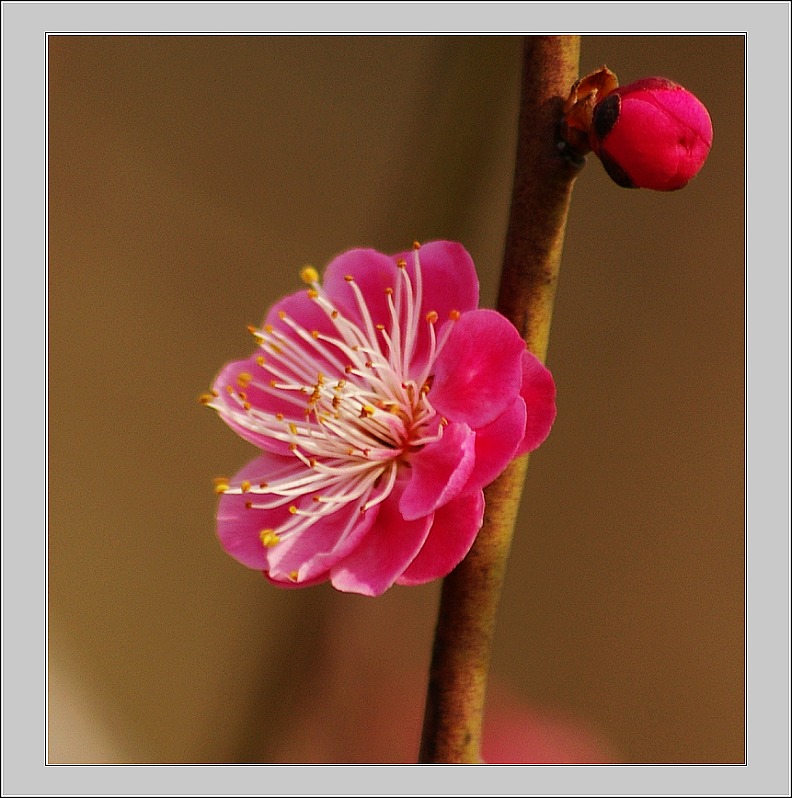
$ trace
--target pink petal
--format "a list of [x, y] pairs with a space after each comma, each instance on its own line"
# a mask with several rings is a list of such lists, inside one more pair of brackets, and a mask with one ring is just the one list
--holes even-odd
[[556, 416], [556, 387], [550, 371], [531, 353], [525, 350], [522, 360], [522, 381], [520, 393], [525, 403], [527, 413], [525, 434], [516, 452], [515, 457], [534, 450], [547, 438]]
[[428, 538], [416, 557], [402, 575], [397, 579], [397, 583], [403, 585], [418, 585], [446, 576], [467, 554], [483, 522], [484, 506], [484, 498], [481, 489], [463, 495], [444, 505], [435, 512], [434, 519]]
[[[460, 243], [440, 240], [422, 244], [418, 251], [421, 268], [423, 288], [422, 295], [421, 319], [434, 310], [442, 321], [448, 318], [450, 312], [454, 310], [463, 313], [477, 308], [479, 299], [479, 282], [472, 258]], [[407, 264], [407, 270], [415, 285], [414, 249], [393, 256], [394, 260], [403, 259]]]
[[[261, 530], [275, 527], [283, 521], [286, 508], [278, 508], [274, 510], [259, 510], [249, 509], [246, 505], [257, 497], [248, 493], [238, 494], [226, 494], [221, 495], [217, 515], [217, 535], [225, 551], [247, 567], [259, 570], [268, 568], [268, 551], [263, 545], [260, 538]], [[273, 454], [265, 454], [250, 462], [234, 476], [232, 483], [237, 486], [244, 481], [249, 481], [255, 485], [265, 481], [271, 481], [273, 473], [280, 473], [284, 469], [289, 467], [294, 459]]]
[[398, 270], [393, 259], [372, 249], [353, 249], [338, 256], [329, 264], [324, 274], [322, 282], [325, 294], [346, 317], [365, 329], [354, 290], [345, 277], [351, 276], [363, 295], [368, 312], [374, 324], [383, 324], [388, 330], [390, 326], [390, 316], [386, 294], [386, 288], [395, 289], [398, 279]]
[[[291, 573], [297, 570], [300, 584], [326, 580], [329, 568], [354, 549], [376, 520], [378, 506], [373, 507], [364, 514], [360, 514], [360, 506], [367, 500], [365, 496], [316, 521], [303, 531], [285, 535], [279, 543], [268, 548], [263, 545], [259, 534], [265, 529], [276, 529], [290, 518], [288, 503], [272, 510], [246, 506], [251, 503], [266, 502], [274, 497], [270, 494], [253, 493], [261, 482], [273, 483], [277, 478], [299, 472], [304, 466], [294, 458], [265, 454], [246, 465], [231, 481], [234, 486], [246, 481], [252, 483], [252, 491], [239, 494], [222, 494], [218, 511], [218, 536], [225, 550], [248, 567], [266, 571], [271, 580], [292, 585]], [[293, 502], [299, 509], [311, 509], [313, 493], [308, 493]]]
[[526, 423], [526, 406], [522, 398], [517, 397], [509, 408], [489, 424], [476, 431], [475, 454], [475, 464], [464, 490], [466, 492], [487, 486], [497, 478], [516, 455], [520, 441], [524, 438]]
[[268, 578], [278, 583], [295, 584], [290, 575], [297, 570], [299, 586], [326, 580], [330, 569], [342, 560], [359, 545], [376, 521], [380, 505], [375, 506], [363, 513], [359, 512], [365, 497], [317, 521], [305, 531], [287, 538], [269, 550], [269, 563]]
[[450, 423], [445, 428], [441, 439], [428, 445], [409, 457], [410, 477], [399, 502], [399, 510], [405, 519], [414, 520], [427, 515], [459, 494], [467, 482], [475, 463], [475, 434], [466, 424]]
[[405, 520], [398, 509], [403, 480], [398, 480], [393, 492], [382, 504], [374, 526], [358, 547], [345, 559], [330, 570], [331, 583], [337, 590], [372, 596], [380, 595], [392, 586], [414, 559], [426, 540], [433, 518], [431, 514], [412, 521]]
[[[422, 245], [418, 251], [421, 270], [422, 287], [416, 339], [408, 376], [415, 377], [423, 371], [430, 352], [430, 335], [426, 318], [429, 313], [437, 313], [436, 333], [440, 331], [453, 311], [463, 313], [477, 308], [479, 296], [479, 283], [472, 258], [460, 243], [445, 241], [434, 241]], [[394, 260], [404, 260], [413, 286], [417, 284], [415, 264], [415, 249], [392, 256]]]
[[500, 314], [491, 310], [476, 310], [465, 314], [457, 321], [435, 365], [434, 381], [429, 396], [432, 405], [449, 420], [466, 422], [474, 430], [491, 422], [508, 408], [519, 393], [522, 376], [522, 356], [525, 351], [525, 344], [512, 324]]
[[212, 401], [223, 421], [243, 438], [261, 449], [280, 454], [287, 454], [289, 444], [277, 441], [258, 431], [256, 420], [251, 412], [245, 409], [246, 401], [252, 409], [274, 416], [278, 412], [286, 417], [304, 419], [304, 414], [300, 406], [270, 393], [268, 384], [273, 375], [264, 369], [255, 359], [261, 356], [257, 353], [246, 360], [235, 361], [227, 364], [216, 378], [212, 389], [219, 395]]

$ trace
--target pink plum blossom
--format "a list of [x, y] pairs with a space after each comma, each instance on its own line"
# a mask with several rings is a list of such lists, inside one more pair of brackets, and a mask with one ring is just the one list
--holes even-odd
[[464, 558], [482, 524], [484, 505], [482, 488], [494, 480], [514, 458], [539, 446], [548, 435], [555, 416], [555, 386], [550, 373], [527, 349], [515, 327], [498, 312], [478, 308], [479, 286], [472, 258], [460, 244], [438, 240], [393, 257], [368, 249], [352, 249], [331, 261], [322, 280], [311, 266], [300, 273], [309, 289], [286, 297], [270, 310], [261, 328], [250, 328], [259, 346], [251, 358], [226, 364], [204, 400], [237, 433], [260, 449], [259, 455], [230, 480], [219, 479], [218, 537], [226, 551], [246, 566], [262, 571], [272, 583], [286, 588], [328, 582], [341, 591], [378, 596], [394, 584], [417, 585], [445, 576]]
[[691, 93], [675, 82], [661, 77], [650, 77], [613, 89], [594, 106], [589, 138], [590, 146], [599, 157], [611, 178], [621, 186], [631, 188], [646, 188], [663, 191], [677, 190], [686, 185], [701, 169], [710, 151], [713, 138], [712, 123], [706, 107]]

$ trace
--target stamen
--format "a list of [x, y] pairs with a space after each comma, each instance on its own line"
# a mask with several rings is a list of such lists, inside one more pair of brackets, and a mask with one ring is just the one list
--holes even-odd
[[319, 275], [316, 269], [309, 265], [306, 265], [300, 272], [300, 277], [303, 282], [309, 285], [317, 283], [319, 279]]

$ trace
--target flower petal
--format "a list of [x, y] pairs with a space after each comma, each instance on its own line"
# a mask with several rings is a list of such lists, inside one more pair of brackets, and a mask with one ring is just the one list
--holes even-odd
[[425, 543], [433, 518], [432, 514], [411, 521], [405, 520], [399, 511], [399, 499], [405, 481], [399, 478], [391, 496], [382, 503], [374, 526], [361, 543], [350, 555], [331, 569], [330, 580], [333, 586], [340, 591], [375, 596], [382, 594], [401, 576]]
[[484, 498], [481, 489], [462, 495], [435, 511], [433, 524], [426, 542], [416, 557], [397, 581], [400, 585], [418, 585], [446, 576], [467, 554], [483, 522], [484, 508]]
[[264, 370], [257, 359], [260, 355], [256, 354], [245, 360], [230, 362], [225, 366], [215, 380], [213, 389], [217, 396], [211, 403], [225, 423], [246, 440], [261, 449], [279, 454], [287, 454], [288, 444], [277, 440], [262, 431], [262, 427], [255, 417], [259, 414], [273, 415], [280, 413], [289, 418], [303, 418], [302, 406], [278, 395], [268, 386], [273, 374]]
[[[317, 521], [305, 530], [282, 541], [270, 549], [268, 577], [277, 584], [314, 583], [328, 579], [328, 571], [358, 546], [375, 523], [379, 509], [379, 504], [361, 514], [364, 497]], [[298, 575], [293, 578], [294, 572]]]
[[[368, 493], [340, 507], [337, 511], [320, 517], [304, 530], [284, 535], [279, 543], [266, 548], [261, 539], [262, 529], [276, 530], [290, 519], [289, 503], [268, 510], [254, 506], [274, 498], [272, 494], [255, 492], [258, 485], [265, 482], [274, 483], [280, 478], [298, 473], [305, 467], [294, 458], [265, 454], [248, 463], [232, 480], [232, 484], [239, 485], [244, 481], [252, 483], [252, 490], [241, 494], [222, 494], [218, 510], [218, 536], [224, 549], [247, 567], [265, 571], [271, 581], [289, 586], [327, 580], [328, 570], [355, 548], [375, 523], [379, 508], [377, 504], [361, 514], [361, 507], [368, 498]], [[292, 503], [301, 510], [311, 510], [315, 492], [307, 492]]]
[[[479, 297], [479, 283], [474, 264], [470, 255], [462, 245], [456, 242], [439, 240], [423, 244], [417, 251], [420, 263], [422, 276], [422, 301], [420, 311], [421, 318], [431, 311], [435, 311], [441, 320], [447, 319], [451, 311], [462, 313], [478, 308]], [[415, 249], [392, 256], [396, 260], [404, 259], [411, 278], [415, 283]]]
[[520, 394], [525, 402], [527, 413], [525, 434], [514, 456], [516, 457], [536, 449], [548, 436], [556, 415], [556, 387], [550, 371], [531, 353], [526, 350], [522, 358], [522, 380]]
[[386, 293], [386, 288], [395, 289], [398, 281], [398, 270], [393, 259], [372, 249], [352, 249], [338, 256], [329, 264], [324, 274], [322, 282], [325, 294], [346, 317], [365, 330], [365, 326], [354, 291], [346, 277], [351, 276], [362, 294], [368, 312], [373, 323], [390, 327], [390, 316]]
[[415, 378], [423, 372], [429, 356], [431, 336], [427, 322], [428, 314], [436, 314], [438, 330], [447, 322], [452, 312], [463, 313], [477, 308], [479, 296], [479, 283], [472, 258], [460, 243], [446, 241], [433, 241], [423, 245], [417, 250], [406, 251], [393, 256], [395, 261], [404, 260], [413, 286], [417, 286], [415, 262], [418, 256], [421, 273], [421, 298], [418, 310], [414, 346], [408, 370], [408, 377]]
[[475, 464], [464, 490], [466, 492], [487, 486], [497, 478], [516, 455], [520, 442], [524, 437], [526, 421], [526, 407], [522, 397], [517, 397], [509, 408], [493, 421], [476, 431], [475, 452]]
[[475, 463], [475, 434], [466, 424], [450, 423], [444, 428], [441, 440], [429, 444], [410, 456], [409, 462], [411, 469], [410, 478], [401, 497], [399, 509], [405, 519], [413, 520], [427, 515], [459, 494], [467, 482]]
[[491, 422], [511, 405], [515, 397], [519, 394], [522, 376], [522, 356], [525, 351], [525, 344], [514, 326], [503, 315], [491, 310], [476, 310], [465, 314], [456, 322], [435, 364], [434, 380], [429, 397], [432, 405], [449, 420], [465, 422], [475, 430]]
[[[286, 508], [278, 508], [274, 510], [252, 510], [248, 505], [256, 496], [248, 493], [236, 494], [225, 494], [221, 496], [217, 513], [217, 535], [225, 551], [247, 567], [262, 570], [268, 567], [268, 553], [259, 536], [262, 529], [273, 528], [282, 522]], [[257, 485], [263, 481], [271, 481], [273, 473], [280, 473], [291, 465], [292, 458], [267, 453], [253, 460], [237, 473], [232, 480], [232, 484], [240, 484], [245, 480]]]

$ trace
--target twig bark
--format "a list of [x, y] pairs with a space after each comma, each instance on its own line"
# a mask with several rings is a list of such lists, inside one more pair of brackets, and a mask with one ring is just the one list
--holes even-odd
[[[558, 146], [562, 106], [578, 71], [579, 36], [527, 36], [524, 45], [522, 95], [513, 194], [497, 308], [523, 333], [529, 349], [541, 360], [545, 359], [569, 202], [574, 180], [580, 168], [563, 155]], [[528, 462], [527, 455], [513, 462], [503, 475], [486, 490], [486, 511], [482, 529], [466, 559], [444, 580], [430, 674], [420, 758], [421, 763], [481, 763], [481, 735], [486, 687], [498, 605]]]

